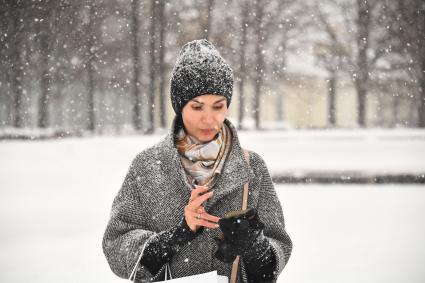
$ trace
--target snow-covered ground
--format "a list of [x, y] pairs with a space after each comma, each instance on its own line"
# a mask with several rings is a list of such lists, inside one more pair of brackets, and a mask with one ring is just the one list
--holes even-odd
[[[26, 142], [12, 141], [0, 142], [0, 282], [124, 282], [111, 272], [102, 253], [101, 242], [113, 199], [120, 186], [131, 160], [139, 151], [161, 139], [163, 134], [149, 137], [109, 137]], [[425, 185], [277, 185], [276, 188], [282, 202], [288, 231], [294, 242], [293, 255], [278, 282], [425, 282], [425, 220]], [[242, 146], [259, 152], [263, 156], [272, 172], [285, 171], [289, 172], [335, 170], [356, 170], [380, 172], [400, 172], [425, 173], [425, 131], [378, 131], [363, 131], [240, 132]]]
[[380, 174], [405, 173], [420, 174], [425, 173], [425, 130], [375, 130], [306, 130], [290, 131], [244, 132], [240, 133], [242, 146], [260, 153], [266, 161], [270, 171], [277, 173], [294, 174], [302, 174], [306, 172], [363, 172], [371, 174], [375, 173]]

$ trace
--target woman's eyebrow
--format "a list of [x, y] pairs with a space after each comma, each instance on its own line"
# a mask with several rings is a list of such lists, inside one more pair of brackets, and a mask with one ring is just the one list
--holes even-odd
[[191, 100], [200, 104], [204, 104], [204, 103], [199, 101], [195, 99], [193, 99]]
[[225, 98], [223, 98], [219, 100], [214, 103], [215, 104], [223, 101], [227, 99]]
[[[226, 98], [225, 97], [215, 102], [214, 103], [214, 104], [224, 101]], [[195, 99], [191, 99], [194, 101], [198, 103], [203, 105], [204, 103], [199, 101]]]

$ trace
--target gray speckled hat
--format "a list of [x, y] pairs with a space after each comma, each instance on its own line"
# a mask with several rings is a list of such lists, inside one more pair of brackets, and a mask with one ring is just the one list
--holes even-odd
[[171, 90], [170, 92], [172, 105], [174, 110], [177, 115], [181, 114], [182, 109], [188, 101], [198, 96], [205, 94], [212, 94], [225, 96], [227, 100], [227, 106], [230, 105], [233, 88], [233, 72], [229, 65], [226, 63], [212, 43], [204, 39], [191, 41], [185, 44], [182, 48], [173, 70], [171, 81]]

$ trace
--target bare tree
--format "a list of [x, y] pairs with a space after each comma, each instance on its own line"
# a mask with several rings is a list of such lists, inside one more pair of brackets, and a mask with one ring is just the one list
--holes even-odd
[[164, 1], [159, 1], [158, 5], [159, 35], [159, 53], [158, 64], [159, 96], [159, 100], [160, 122], [160, 127], [165, 128], [166, 126], [167, 115], [166, 114], [166, 106], [165, 83], [166, 71], [164, 59], [165, 55], [165, 42], [166, 28], [165, 5]]
[[379, 20], [383, 12], [381, 5], [384, 0], [377, 0], [373, 1], [367, 0], [349, 0], [343, 1], [329, 0], [328, 4], [337, 9], [335, 13], [343, 16], [343, 21], [339, 25], [343, 27], [336, 35], [341, 43], [345, 42], [340, 50], [336, 50], [340, 57], [342, 55], [344, 71], [348, 73], [352, 78], [357, 95], [357, 103], [356, 107], [358, 115], [357, 122], [360, 127], [367, 127], [366, 113], [367, 99], [370, 81], [370, 75], [377, 71], [376, 63], [386, 54], [383, 51], [388, 43], [388, 35], [385, 29], [382, 31]]
[[362, 127], [366, 127], [366, 107], [367, 85], [369, 80], [370, 66], [367, 54], [368, 49], [370, 45], [371, 14], [372, 6], [371, 1], [360, 0], [356, 0], [357, 16], [357, 32], [356, 36], [357, 52], [355, 59], [356, 70], [354, 78], [354, 82], [357, 93], [358, 101], [358, 124]]
[[[316, 33], [313, 28], [318, 24], [312, 22], [309, 15], [313, 13], [309, 4], [300, 1], [288, 0], [283, 0], [279, 1], [274, 1], [269, 9], [272, 16], [268, 18], [267, 28], [270, 38], [267, 44], [270, 46], [267, 66], [270, 66], [266, 73], [280, 86], [284, 82], [290, 81], [287, 72], [287, 57], [291, 54], [299, 53], [299, 49], [306, 49], [307, 34]], [[284, 95], [286, 90], [283, 86], [276, 89], [278, 101], [275, 106], [279, 122], [284, 119]]]
[[[152, 132], [157, 124], [164, 128], [166, 121], [166, 92], [168, 69], [180, 47], [189, 40], [205, 37], [216, 44], [224, 57], [234, 66], [239, 97], [238, 127], [243, 127], [247, 104], [251, 104], [256, 128], [261, 128], [261, 104], [268, 88], [277, 86], [273, 92], [278, 95], [275, 110], [282, 117], [286, 81], [292, 80], [287, 74], [287, 57], [307, 49], [308, 36], [315, 39], [318, 61], [329, 72], [329, 124], [335, 124], [335, 101], [337, 80], [346, 72], [352, 78], [358, 97], [359, 125], [366, 125], [367, 92], [377, 86], [374, 80], [384, 72], [396, 71], [391, 79], [398, 78], [395, 74], [409, 75], [409, 87], [403, 85], [407, 92], [413, 89], [421, 94], [413, 116], [419, 115], [418, 125], [423, 125], [424, 116], [423, 49], [423, 4], [418, 0], [326, 0], [322, 2], [335, 7], [333, 15], [324, 13], [322, 19], [317, 9], [309, 10], [310, 4], [293, 0], [242, 1], [234, 2], [202, 1], [183, 1], [180, 6], [168, 1], [134, 0], [130, 3], [78, 0], [73, 2], [68, 0], [33, 2], [0, 0], [1, 24], [0, 42], [2, 81], [2, 100], [10, 105], [6, 110], [10, 118], [10, 123], [20, 128], [33, 118], [27, 108], [40, 110], [39, 123], [42, 127], [54, 125], [53, 115], [63, 115], [63, 124], [72, 127], [100, 128], [107, 123], [119, 126], [128, 119], [136, 128]], [[383, 114], [391, 111], [401, 117], [406, 103], [385, 94], [379, 85], [380, 98], [392, 102], [382, 101]], [[253, 95], [251, 103], [246, 102], [247, 86], [253, 86]], [[146, 81], [146, 93], [141, 87]], [[236, 23], [238, 28], [228, 29]], [[381, 70], [388, 65], [390, 70]], [[409, 95], [406, 100], [414, 101]], [[306, 24], [307, 18], [311, 27]]]
[[24, 67], [22, 55], [22, 44], [25, 40], [25, 29], [27, 22], [24, 16], [27, 10], [22, 2], [18, 2], [11, 0], [13, 1], [4, 1], [2, 8], [5, 9], [4, 15], [5, 15], [8, 23], [7, 36], [5, 44], [6, 50], [3, 51], [6, 55], [5, 60], [6, 65], [9, 70], [7, 73], [7, 80], [9, 81], [10, 89], [10, 94], [12, 103], [11, 108], [11, 118], [13, 126], [19, 128], [23, 126], [22, 110], [23, 86], [23, 73]]
[[240, 21], [241, 38], [239, 44], [239, 58], [240, 62], [239, 69], [239, 101], [238, 124], [238, 128], [241, 129], [243, 128], [243, 122], [245, 111], [245, 99], [244, 90], [245, 80], [247, 75], [246, 68], [246, 57], [247, 41], [247, 37], [249, 21], [249, 1], [244, 0], [239, 2], [241, 7], [240, 11], [241, 23]]
[[273, 76], [276, 80], [280, 80], [285, 77], [286, 69], [285, 63], [287, 51], [301, 46], [300, 42], [294, 39], [300, 36], [300, 31], [303, 31], [304, 25], [302, 14], [305, 13], [305, 5], [297, 1], [288, 0], [278, 1], [261, 1], [257, 0], [252, 10], [254, 35], [253, 40], [255, 59], [254, 65], [255, 67], [253, 77], [254, 90], [253, 105], [253, 115], [256, 129], [260, 129], [261, 109], [261, 96], [270, 80]]
[[207, 0], [206, 3], [206, 12], [204, 17], [202, 12], [201, 15], [203, 16], [201, 22], [202, 26], [203, 38], [207, 39], [208, 40], [210, 39], [212, 24], [212, 15], [214, 7], [214, 0]]
[[95, 26], [96, 14], [96, 7], [94, 1], [88, 1], [87, 6], [89, 10], [89, 20], [87, 28], [88, 33], [87, 50], [88, 60], [86, 64], [86, 69], [88, 77], [87, 93], [88, 99], [88, 106], [87, 110], [88, 114], [88, 120], [87, 129], [91, 131], [95, 131], [96, 125], [95, 104], [95, 84], [96, 84], [94, 76], [95, 76], [95, 68], [94, 64], [96, 53], [96, 30]]
[[132, 51], [133, 73], [133, 87], [132, 91], [133, 101], [132, 113], [133, 121], [133, 125], [136, 130], [140, 131], [143, 127], [142, 122], [142, 118], [141, 107], [142, 103], [140, 95], [140, 85], [141, 87], [140, 79], [140, 75], [142, 71], [142, 67], [140, 63], [139, 54], [139, 50], [140, 46], [139, 41], [139, 7], [140, 5], [139, 0], [132, 0], [131, 5], [131, 33]]
[[[49, 71], [51, 80], [50, 84], [51, 88], [49, 91], [49, 104], [52, 106], [51, 111], [49, 125], [52, 126], [54, 125], [63, 128], [64, 124], [64, 95], [63, 91], [69, 81], [72, 81], [72, 76], [69, 76], [69, 63], [71, 60], [69, 52], [66, 52], [64, 42], [69, 33], [67, 33], [76, 27], [70, 23], [69, 18], [78, 11], [79, 6], [63, 0], [61, 0], [54, 3], [54, 9], [52, 12], [51, 20], [50, 51], [50, 66]], [[66, 26], [62, 24], [66, 22]]]
[[0, 77], [0, 124], [3, 126], [10, 124], [10, 98], [11, 96], [9, 78], [10, 66], [8, 62], [9, 58], [9, 52], [8, 47], [10, 47], [10, 34], [8, 33], [10, 16], [9, 15], [10, 12], [7, 1], [1, 1], [0, 16]]
[[334, 128], [336, 124], [336, 86], [338, 73], [344, 69], [343, 58], [349, 56], [347, 48], [338, 36], [338, 32], [335, 26], [328, 20], [329, 16], [324, 13], [322, 5], [316, 4], [315, 7], [317, 14], [318, 23], [324, 31], [327, 37], [326, 42], [318, 42], [314, 47], [314, 52], [318, 59], [318, 63], [328, 72], [329, 76], [327, 80], [328, 90], [328, 123]]
[[40, 83], [40, 95], [38, 105], [38, 127], [45, 128], [50, 125], [49, 116], [49, 106], [51, 97], [52, 79], [50, 68], [50, 59], [52, 55], [52, 46], [54, 42], [54, 29], [56, 14], [56, 1], [46, 1], [36, 4], [37, 11], [40, 16], [38, 33], [40, 52], [41, 56], [40, 61], [40, 72], [41, 76]]
[[406, 1], [397, 0], [396, 5], [392, 6], [394, 17], [391, 17], [394, 23], [391, 27], [391, 31], [396, 35], [397, 40], [391, 42], [393, 43], [391, 51], [400, 55], [402, 60], [394, 62], [392, 67], [396, 69], [402, 69], [406, 70], [411, 79], [419, 86], [419, 96], [417, 109], [418, 115], [418, 127], [425, 128], [425, 2], [420, 0], [404, 0]]
[[261, 104], [260, 106], [261, 99], [261, 95], [263, 83], [265, 72], [264, 59], [264, 55], [263, 51], [266, 34], [264, 27], [264, 1], [256, 0], [255, 3], [255, 25], [254, 27], [256, 36], [255, 41], [255, 56], [256, 60], [255, 67], [254, 86], [253, 109], [253, 115], [255, 123], [255, 128], [260, 129], [260, 114]]
[[147, 102], [148, 112], [148, 119], [145, 133], [149, 134], [153, 133], [155, 124], [154, 118], [155, 108], [155, 93], [157, 77], [157, 62], [156, 57], [157, 48], [156, 44], [157, 40], [156, 39], [157, 35], [156, 34], [157, 17], [158, 13], [157, 12], [158, 2], [155, 0], [150, 0], [150, 16], [149, 39], [149, 52], [150, 58], [149, 62], [150, 73], [149, 86], [149, 90]]

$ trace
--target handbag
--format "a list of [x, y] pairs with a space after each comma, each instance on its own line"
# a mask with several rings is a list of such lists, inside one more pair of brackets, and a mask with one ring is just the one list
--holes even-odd
[[[182, 282], [189, 283], [191, 282], [216, 283], [216, 282], [221, 283], [228, 282], [226, 276], [222, 276], [218, 275], [216, 271], [209, 272], [190, 276], [173, 279], [171, 273], [169, 263], [166, 263], [165, 268], [165, 275], [164, 281], [157, 281], [160, 282], [164, 282], [166, 281], [175, 283]], [[240, 259], [238, 255], [232, 265], [231, 275], [229, 283], [236, 283]], [[148, 242], [148, 239], [144, 244], [141, 252], [128, 280], [135, 282], [136, 276], [136, 271], [143, 254], [145, 248]], [[242, 200], [242, 210], [247, 209], [248, 197], [248, 182], [244, 184]], [[247, 163], [249, 166], [249, 152], [244, 149], [244, 156]]]
[[[164, 281], [156, 281], [159, 282], [184, 283], [197, 283], [201, 282], [206, 283], [227, 283], [229, 282], [227, 277], [218, 275], [216, 269], [215, 271], [189, 276], [173, 279], [172, 278], [171, 272], [170, 270], [169, 263], [166, 263], [165, 268], [165, 276]], [[135, 277], [135, 272], [138, 265], [138, 263], [137, 263], [132, 272], [129, 279], [130, 280], [134, 282], [136, 275]], [[143, 252], [145, 245], [144, 246], [141, 254], [143, 254]]]
[[210, 272], [199, 274], [183, 277], [169, 280], [161, 281], [158, 282], [182, 283], [200, 283], [198, 282], [207, 283], [227, 283], [229, 282], [227, 277], [218, 275], [216, 270]]

